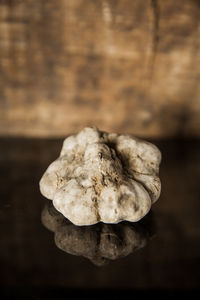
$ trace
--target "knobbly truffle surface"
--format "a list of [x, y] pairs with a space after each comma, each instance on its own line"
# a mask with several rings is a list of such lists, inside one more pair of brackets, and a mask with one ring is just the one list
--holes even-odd
[[135, 222], [144, 217], [150, 209], [152, 204], [159, 198], [161, 188], [161, 184], [158, 175], [161, 158], [161, 154], [157, 147], [150, 143], [128, 135], [112, 134], [100, 131], [96, 128], [84, 128], [82, 131], [65, 139], [61, 151], [60, 155], [47, 169], [40, 181], [40, 189], [42, 194], [47, 198], [53, 201], [55, 208], [76, 225], [91, 225], [99, 222], [110, 223], [118, 223], [124, 220]]

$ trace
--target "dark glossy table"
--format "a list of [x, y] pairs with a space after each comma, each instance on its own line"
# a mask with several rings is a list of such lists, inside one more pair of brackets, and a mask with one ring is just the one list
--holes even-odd
[[[86, 257], [73, 255], [58, 248], [54, 242], [55, 228], [52, 232], [46, 228], [41, 220], [41, 215], [47, 202], [39, 191], [38, 183], [45, 169], [58, 155], [63, 140], [26, 139], [0, 138], [0, 196], [0, 234], [1, 239], [0, 256], [0, 281], [2, 298], [49, 299], [103, 299], [127, 295], [132, 298], [144, 294], [152, 295], [173, 296], [180, 294], [184, 297], [189, 297], [192, 293], [200, 291], [200, 192], [200, 141], [190, 140], [178, 140], [152, 141], [161, 149], [163, 157], [160, 174], [162, 185], [162, 191], [160, 199], [154, 205], [150, 215], [150, 219], [142, 230], [142, 238], [145, 238], [145, 243], [127, 255], [100, 265], [94, 263]], [[136, 228], [139, 239], [141, 230]], [[54, 219], [54, 213], [50, 213], [50, 217]], [[101, 224], [97, 232], [102, 231]], [[135, 230], [134, 224], [129, 224]], [[118, 229], [114, 229], [116, 236]]]

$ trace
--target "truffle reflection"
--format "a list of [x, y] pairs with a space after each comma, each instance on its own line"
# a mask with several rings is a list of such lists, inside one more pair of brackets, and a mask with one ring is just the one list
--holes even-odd
[[73, 224], [55, 209], [52, 203], [48, 201], [42, 212], [41, 218], [44, 226], [55, 233], [54, 237], [56, 246], [62, 250], [70, 254], [85, 257], [92, 261], [96, 265], [101, 266], [107, 264], [109, 261], [124, 257], [145, 246], [150, 238], [152, 238], [155, 232], [155, 226], [151, 212], [139, 222], [135, 223], [127, 222], [122, 222], [118, 224], [108, 224], [100, 223], [89, 226], [77, 226]]

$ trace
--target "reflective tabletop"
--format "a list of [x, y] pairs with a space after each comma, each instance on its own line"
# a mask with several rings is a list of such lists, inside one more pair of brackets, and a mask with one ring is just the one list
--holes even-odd
[[47, 166], [58, 156], [63, 140], [0, 138], [0, 154], [1, 178], [0, 193], [1, 197], [0, 206], [0, 232], [1, 236], [0, 259], [0, 281], [3, 298], [14, 298], [18, 296], [31, 299], [61, 299], [88, 298], [93, 299], [121, 295], [129, 292], [142, 293], [182, 293], [187, 296], [190, 292], [199, 291], [200, 285], [200, 187], [200, 141], [190, 140], [172, 140], [152, 141], [158, 146], [162, 153], [162, 161], [160, 171], [162, 190], [160, 198], [153, 206], [149, 214], [138, 223], [124, 222], [114, 225], [101, 223], [90, 226], [75, 226], [54, 209], [51, 202], [43, 197], [40, 193], [38, 183]]

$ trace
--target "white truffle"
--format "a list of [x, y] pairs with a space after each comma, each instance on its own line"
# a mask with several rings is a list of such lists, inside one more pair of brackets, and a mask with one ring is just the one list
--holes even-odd
[[147, 214], [150, 209], [152, 204], [159, 198], [161, 186], [158, 176], [159, 166], [161, 159], [161, 154], [157, 147], [150, 143], [127, 135], [110, 134], [102, 132], [95, 128], [84, 128], [79, 134], [65, 138], [59, 158], [52, 163], [48, 168], [41, 179], [40, 184], [40, 189], [42, 194], [49, 199], [53, 201], [55, 208], [76, 225], [90, 225], [101, 221], [105, 223], [118, 223], [124, 220], [135, 222], [139, 220]]

